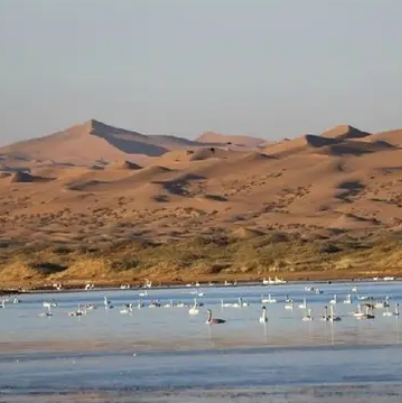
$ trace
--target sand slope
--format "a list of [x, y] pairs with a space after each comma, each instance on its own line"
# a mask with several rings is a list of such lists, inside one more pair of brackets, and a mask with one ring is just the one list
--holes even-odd
[[146, 161], [146, 157], [154, 157], [162, 155], [170, 150], [183, 149], [191, 147], [205, 147], [202, 143], [174, 136], [160, 135], [147, 135], [108, 125], [93, 119], [83, 123], [50, 135], [9, 145], [0, 149], [0, 158], [3, 163], [11, 162], [14, 166], [18, 160], [20, 165], [35, 166], [48, 161], [78, 165], [86, 165], [118, 162], [122, 161], [139, 162]]
[[[206, 145], [169, 150], [152, 144], [148, 136], [113, 128], [94, 121], [51, 136], [9, 146], [1, 151], [1, 155], [18, 154], [30, 155], [37, 154], [37, 166], [16, 173], [13, 167], [3, 163], [0, 179], [0, 220], [3, 231], [0, 239], [19, 239], [27, 242], [56, 240], [66, 242], [97, 242], [101, 240], [124, 239], [136, 236], [152, 239], [168, 239], [222, 230], [241, 238], [253, 238], [272, 230], [304, 234], [315, 233], [320, 234], [327, 229], [365, 234], [375, 231], [399, 230], [402, 224], [402, 149], [398, 146], [402, 142], [401, 131], [386, 132], [372, 135], [349, 126], [339, 126], [320, 135], [310, 134], [266, 146], [261, 152]], [[131, 152], [140, 150], [137, 146], [155, 155], [149, 158], [146, 165], [133, 162]], [[76, 160], [97, 162], [93, 167], [77, 166]]]

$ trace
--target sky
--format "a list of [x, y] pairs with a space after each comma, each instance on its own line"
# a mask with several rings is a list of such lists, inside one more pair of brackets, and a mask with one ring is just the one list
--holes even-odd
[[229, 134], [249, 134], [273, 140], [309, 133], [318, 133], [338, 124], [349, 124], [372, 132], [402, 127], [402, 23], [402, 0], [60, 0], [0, 0], [0, 145], [51, 133], [93, 118], [112, 125], [149, 134], [172, 134], [192, 138], [208, 130]]

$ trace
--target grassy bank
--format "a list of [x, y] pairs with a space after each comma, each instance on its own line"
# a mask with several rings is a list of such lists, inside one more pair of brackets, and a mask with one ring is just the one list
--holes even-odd
[[329, 238], [311, 237], [307, 239], [300, 236], [276, 232], [264, 235], [241, 239], [223, 234], [211, 236], [199, 236], [191, 238], [160, 243], [135, 240], [121, 241], [100, 246], [84, 246], [40, 244], [28, 246], [14, 244], [2, 245], [0, 252], [0, 288], [15, 287], [31, 288], [44, 287], [59, 282], [66, 286], [80, 286], [89, 280], [99, 286], [114, 286], [122, 283], [141, 284], [147, 279], [165, 284], [178, 284], [196, 281], [222, 281], [227, 280], [250, 281], [260, 281], [263, 277], [276, 276], [289, 280], [325, 280], [371, 278], [377, 276], [402, 276], [402, 238], [399, 234], [368, 236], [361, 238], [354, 238], [344, 234]]

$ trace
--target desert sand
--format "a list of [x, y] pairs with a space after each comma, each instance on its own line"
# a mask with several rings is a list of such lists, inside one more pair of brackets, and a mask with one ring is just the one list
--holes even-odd
[[[347, 125], [339, 125], [320, 134], [309, 134], [272, 143], [246, 136], [227, 136], [208, 133], [193, 141], [173, 136], [147, 135], [107, 125], [94, 119], [48, 136], [13, 144], [0, 149], [0, 239], [3, 282], [36, 283], [60, 278], [64, 281], [96, 277], [101, 272], [105, 281], [121, 278], [110, 271], [112, 263], [100, 252], [90, 257], [92, 263], [99, 258], [91, 275], [81, 270], [90, 265], [88, 260], [80, 265], [81, 259], [90, 259], [81, 251], [98, 247], [110, 252], [115, 260], [119, 256], [118, 245], [125, 244], [124, 259], [128, 257], [131, 243], [157, 249], [177, 246], [165, 263], [155, 262], [148, 256], [134, 267], [127, 267], [124, 278], [139, 281], [148, 276], [171, 281], [183, 281], [192, 276], [219, 274], [223, 278], [237, 276], [251, 279], [276, 271], [298, 277], [295, 273], [325, 271], [328, 277], [331, 270], [342, 267], [342, 277], [371, 275], [384, 269], [399, 274], [402, 270], [397, 247], [402, 226], [402, 158], [402, 130], [371, 134]], [[224, 256], [219, 263], [224, 269], [215, 268], [198, 257], [196, 248], [206, 248], [199, 238], [218, 240], [226, 236], [229, 256], [233, 256], [233, 249], [239, 256], [237, 262]], [[262, 261], [258, 247], [271, 247], [279, 242], [290, 242], [295, 249], [303, 242], [312, 243], [318, 248], [305, 256], [304, 262], [282, 254]], [[34, 264], [49, 263], [62, 264], [65, 270], [37, 275]], [[370, 252], [384, 242], [392, 242], [391, 250], [382, 251], [385, 260], [372, 263]], [[179, 248], [187, 250], [198, 240], [191, 253], [183, 262], [174, 255]], [[68, 259], [49, 252], [49, 248], [67, 249]], [[244, 256], [252, 256], [259, 262], [253, 265], [241, 259], [241, 248]], [[332, 249], [330, 265], [324, 264], [325, 248]], [[184, 271], [185, 267], [196, 267], [197, 271]], [[360, 249], [353, 249], [352, 245], [360, 244]]]

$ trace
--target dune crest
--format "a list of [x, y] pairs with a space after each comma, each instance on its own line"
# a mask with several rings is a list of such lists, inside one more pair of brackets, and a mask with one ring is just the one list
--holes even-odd
[[321, 135], [321, 137], [343, 140], [348, 139], [352, 139], [363, 138], [371, 135], [371, 133], [365, 132], [358, 129], [352, 126], [348, 125], [338, 125], [331, 129], [324, 131]]
[[230, 144], [243, 146], [248, 147], [253, 147], [251, 148], [257, 147], [267, 142], [267, 140], [250, 136], [240, 135], [228, 135], [212, 132], [207, 132], [196, 138], [196, 142], [215, 144], [226, 144], [226, 145]]

